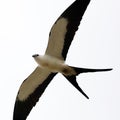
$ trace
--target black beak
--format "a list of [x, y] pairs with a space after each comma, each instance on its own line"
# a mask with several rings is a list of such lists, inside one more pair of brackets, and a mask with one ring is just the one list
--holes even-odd
[[31, 56], [34, 57], [34, 58], [38, 56], [39, 56], [39, 54], [35, 54]]

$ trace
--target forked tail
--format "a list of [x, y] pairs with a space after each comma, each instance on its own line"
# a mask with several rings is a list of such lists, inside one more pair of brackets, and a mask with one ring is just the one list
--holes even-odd
[[103, 72], [113, 70], [111, 68], [109, 69], [95, 69], [83, 68], [79, 68], [70, 66], [73, 70], [74, 68], [74, 70], [76, 73], [76, 75], [67, 75], [69, 76], [64, 75], [65, 77], [65, 79], [66, 77], [68, 81], [80, 92], [88, 99], [90, 98], [85, 94], [85, 93], [79, 86], [76, 80], [76, 76], [80, 74], [81, 73], [94, 72]]
[[77, 76], [78, 75], [81, 73], [94, 72], [100, 72], [111, 71], [112, 69], [111, 68], [107, 69], [94, 69], [84, 68], [72, 67], [75, 71]]

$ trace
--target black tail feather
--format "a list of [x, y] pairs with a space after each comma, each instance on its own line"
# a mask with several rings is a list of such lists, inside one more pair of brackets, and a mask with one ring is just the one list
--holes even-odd
[[95, 69], [83, 68], [71, 67], [75, 70], [76, 74], [77, 75], [81, 73], [94, 72], [100, 72], [111, 71], [112, 69], [113, 68], [105, 69]]
[[74, 75], [70, 76], [66, 76], [64, 75], [71, 84], [80, 92], [88, 99], [89, 99], [89, 98], [85, 93], [79, 86], [76, 80], [76, 76]]
[[76, 74], [77, 75], [64, 75], [66, 79], [67, 78], [68, 81], [80, 92], [88, 99], [90, 98], [85, 94], [85, 93], [79, 86], [76, 80], [76, 76], [81, 73], [94, 72], [103, 72], [113, 70], [111, 68], [109, 69], [95, 69], [83, 68], [71, 67], [70, 65], [71, 68], [75, 70]]

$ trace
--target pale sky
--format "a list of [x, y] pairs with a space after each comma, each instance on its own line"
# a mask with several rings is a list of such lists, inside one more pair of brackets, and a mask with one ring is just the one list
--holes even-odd
[[[71, 65], [79, 67], [98, 68], [113, 68], [113, 71], [108, 72], [96, 73], [91, 73], [82, 74], [77, 77], [78, 82], [81, 87], [90, 98], [89, 101], [81, 94], [60, 74], [55, 77], [44, 93], [35, 107], [31, 112], [27, 120], [94, 120], [120, 120], [120, 77], [120, 13], [119, 15], [120, 8], [120, 4], [119, 0], [91, 0], [87, 10], [85, 13], [78, 31], [70, 48], [66, 63]], [[15, 99], [19, 88], [24, 79], [32, 72], [37, 65], [31, 56], [36, 53], [40, 54], [44, 54], [47, 44], [49, 31], [53, 24], [59, 16], [74, 0], [46, 0], [42, 1], [38, 0], [1, 0], [0, 3], [0, 58], [1, 56], [0, 69], [1, 73], [0, 77], [0, 93], [1, 97], [0, 108], [0, 119], [8, 120], [12, 120], [13, 111]]]

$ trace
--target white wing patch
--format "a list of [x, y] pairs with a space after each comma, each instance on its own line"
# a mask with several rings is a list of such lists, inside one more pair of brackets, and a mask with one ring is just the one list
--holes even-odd
[[46, 52], [47, 55], [50, 55], [62, 60], [63, 60], [63, 58], [61, 54], [62, 54], [62, 52], [64, 45], [64, 41], [65, 35], [67, 31], [67, 27], [68, 23], [67, 19], [63, 18], [62, 18], [58, 19], [58, 20], [53, 26], [51, 30], [51, 34], [50, 35], [48, 44]]
[[42, 84], [43, 81], [46, 80], [46, 79], [49, 75], [51, 72], [48, 71], [39, 67], [37, 67], [33, 73], [25, 80], [21, 86], [17, 97], [18, 97], [19, 100], [23, 101], [27, 99], [30, 94], [34, 92], [34, 91], [38, 86], [38, 85]]

